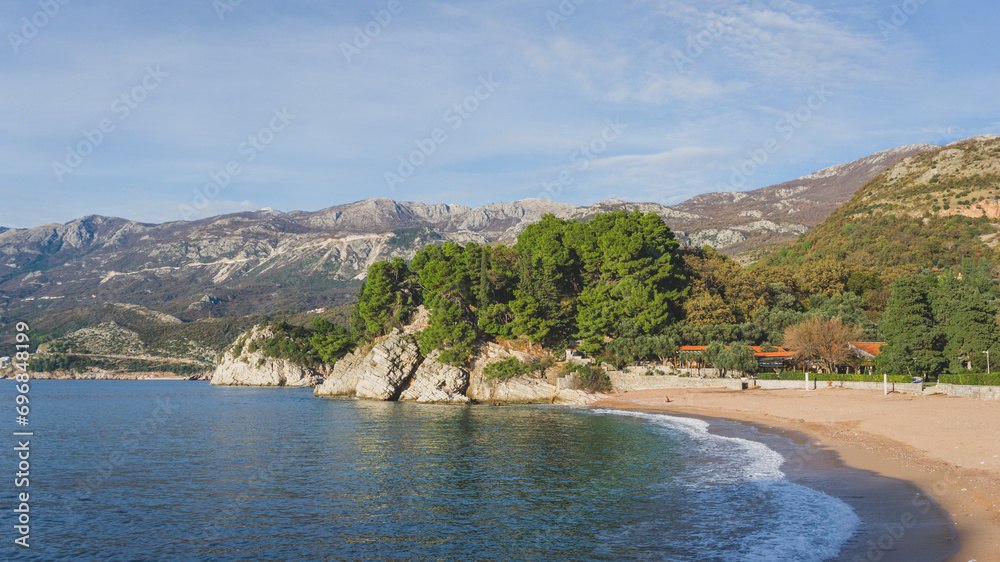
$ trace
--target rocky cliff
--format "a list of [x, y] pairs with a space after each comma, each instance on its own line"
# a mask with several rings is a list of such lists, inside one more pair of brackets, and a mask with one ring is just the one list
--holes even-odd
[[218, 386], [296, 387], [313, 387], [323, 381], [323, 373], [294, 364], [286, 360], [266, 357], [254, 344], [264, 341], [274, 335], [267, 326], [256, 326], [238, 339], [236, 343], [226, 351], [211, 378], [211, 384]]
[[563, 389], [547, 380], [526, 376], [503, 380], [487, 380], [483, 373], [483, 367], [513, 356], [528, 360], [527, 356], [492, 343], [482, 345], [470, 371], [438, 361], [439, 353], [435, 351], [421, 358], [413, 335], [396, 330], [369, 348], [362, 348], [338, 361], [329, 377], [313, 391], [317, 397], [356, 397], [365, 399], [411, 401], [422, 403], [455, 404], [488, 403], [535, 403], [586, 404], [595, 400], [594, 395], [576, 390]]
[[338, 361], [330, 375], [314, 392], [315, 396], [328, 397], [354, 397], [377, 400], [398, 400], [403, 387], [413, 376], [421, 361], [415, 338], [410, 335], [396, 330], [370, 348], [360, 348]]
[[583, 405], [596, 401], [597, 396], [583, 391], [563, 388], [545, 378], [541, 379], [529, 376], [522, 376], [505, 379], [488, 379], [483, 372], [486, 366], [512, 357], [527, 362], [533, 359], [530, 355], [506, 348], [494, 343], [487, 343], [480, 348], [480, 352], [474, 360], [467, 395], [476, 402], [491, 403], [541, 403]]
[[395, 400], [429, 403], [466, 404], [472, 402], [464, 394], [468, 384], [468, 373], [461, 368], [437, 362], [439, 353], [433, 351], [426, 359], [420, 355], [414, 335], [395, 330], [369, 348], [361, 348], [338, 361], [327, 380], [315, 389], [314, 394], [319, 397], [354, 397], [384, 401]]

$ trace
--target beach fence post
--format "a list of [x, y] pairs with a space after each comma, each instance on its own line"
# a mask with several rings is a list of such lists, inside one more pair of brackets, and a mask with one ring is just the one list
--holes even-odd
[[888, 390], [888, 377], [887, 373], [884, 373], [884, 395], [888, 396], [889, 391]]
[[808, 391], [810, 390], [809, 385], [809, 374], [807, 371], [805, 374], [805, 390]]

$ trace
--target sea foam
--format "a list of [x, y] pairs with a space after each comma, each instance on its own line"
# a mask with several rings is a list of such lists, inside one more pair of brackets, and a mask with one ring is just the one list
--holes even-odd
[[835, 558], [843, 546], [858, 530], [862, 521], [851, 506], [839, 499], [789, 481], [781, 469], [784, 462], [783, 456], [763, 443], [747, 439], [711, 434], [708, 421], [658, 414], [599, 409], [593, 413], [640, 418], [666, 430], [697, 456], [665, 488], [685, 487], [688, 496], [685, 516], [701, 523], [692, 525], [683, 536], [683, 551], [690, 554], [690, 558], [678, 557], [674, 548], [671, 560], [704, 560], [708, 552], [713, 560], [749, 562], [794, 561], [822, 561]]

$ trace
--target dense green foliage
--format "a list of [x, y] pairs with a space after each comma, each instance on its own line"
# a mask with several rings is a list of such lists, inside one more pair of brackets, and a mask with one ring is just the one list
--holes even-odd
[[59, 370], [67, 370], [75, 372], [82, 372], [95, 365], [94, 361], [89, 358], [76, 355], [58, 355], [49, 357], [37, 357], [32, 358], [28, 365], [28, 371], [35, 372], [51, 372]]
[[[986, 350], [992, 350], [1000, 337], [996, 321], [998, 294], [991, 262], [959, 258], [984, 252], [949, 252], [957, 247], [943, 240], [974, 232], [965, 217], [948, 217], [939, 229], [933, 219], [916, 225], [888, 215], [840, 226], [834, 240], [826, 242], [808, 237], [795, 247], [764, 263], [746, 268], [710, 248], [682, 249], [661, 219], [652, 214], [617, 212], [594, 217], [589, 223], [568, 221], [549, 215], [524, 230], [513, 247], [445, 244], [425, 246], [405, 268], [400, 260], [374, 267], [359, 300], [355, 333], [370, 339], [402, 321], [417, 302], [430, 309], [429, 327], [417, 335], [423, 354], [439, 348], [445, 361], [458, 365], [468, 360], [480, 339], [520, 339], [552, 349], [576, 347], [598, 360], [620, 365], [672, 359], [681, 345], [709, 345], [700, 358], [724, 372], [752, 373], [758, 369], [751, 345], [782, 345], [789, 328], [804, 326], [810, 319], [839, 320], [850, 340], [887, 341], [877, 369], [899, 377], [936, 375], [946, 370], [983, 370]], [[860, 251], [906, 253], [899, 245], [883, 241], [873, 245], [866, 237], [867, 228], [900, 230], [885, 239], [918, 246], [910, 264], [873, 257], [858, 259]], [[864, 363], [851, 355], [830, 359], [833, 368]], [[952, 266], [942, 275], [914, 275], [919, 267]], [[937, 247], [926, 261], [919, 239], [931, 235]], [[861, 249], [838, 250], [836, 244], [857, 244]], [[894, 269], [887, 274], [877, 267], [883, 263]]]
[[725, 377], [728, 370], [738, 371], [744, 374], [756, 372], [758, 368], [758, 364], [755, 358], [755, 353], [746, 342], [742, 341], [735, 342], [727, 346], [719, 340], [713, 342], [701, 353], [701, 359], [707, 364], [712, 366], [720, 371], [719, 375]]
[[309, 342], [322, 362], [331, 366], [354, 348], [355, 342], [350, 332], [343, 327], [318, 317], [312, 324], [312, 333], [309, 338]]
[[990, 263], [967, 260], [962, 265], [961, 278], [949, 272], [939, 276], [903, 277], [893, 285], [893, 292], [880, 325], [888, 343], [875, 364], [879, 372], [934, 377], [949, 371], [956, 374], [986, 371], [987, 351], [1000, 357], [1000, 328], [997, 321], [1000, 314], [1000, 294], [992, 278]]
[[[880, 383], [884, 382], [883, 376], [879, 375], [848, 374], [832, 373], [810, 373], [809, 376], [810, 381], [816, 381], [825, 382], [829, 381], [838, 382], [876, 382]], [[794, 371], [785, 371], [780, 373], [761, 373], [756, 376], [757, 379], [762, 380], [805, 381], [805, 373]], [[893, 375], [889, 377], [888, 381], [892, 383], [911, 383], [913, 379], [908, 376]]]
[[[764, 261], [763, 265], [779, 265], [799, 267], [827, 259], [849, 264], [856, 271], [864, 273], [881, 272], [881, 279], [890, 280], [906, 275], [911, 275], [925, 269], [955, 267], [965, 258], [993, 258], [994, 252], [979, 240], [979, 236], [992, 231], [988, 219], [959, 216], [943, 217], [914, 217], [905, 215], [881, 214], [862, 220], [849, 218], [857, 209], [843, 208], [832, 217], [801, 238], [800, 243], [791, 245]], [[851, 225], [849, 236], [838, 235], [847, 225]]]
[[318, 366], [321, 362], [309, 341], [312, 334], [307, 328], [292, 325], [282, 322], [267, 325], [273, 332], [272, 336], [260, 342], [254, 341], [247, 342], [243, 349], [248, 353], [261, 352], [264, 356], [269, 358], [286, 360], [300, 365], [312, 367]]
[[610, 339], [614, 353], [632, 360], [653, 356], [668, 357], [676, 344], [662, 332], [681, 317], [680, 303], [686, 295], [676, 239], [657, 214], [616, 212], [598, 216], [588, 223], [566, 221], [547, 214], [540, 222], [526, 227], [514, 247], [444, 244], [427, 246], [415, 255], [406, 272], [401, 261], [373, 266], [358, 301], [354, 332], [369, 339], [385, 331], [395, 318], [400, 322], [414, 304], [422, 301], [430, 311], [429, 326], [417, 336], [423, 354], [440, 348], [442, 361], [460, 365], [472, 355], [477, 338], [522, 338], [551, 347], [566, 346], [578, 337], [590, 353], [601, 353]]
[[251, 353], [261, 351], [264, 357], [285, 360], [307, 367], [316, 368], [324, 364], [332, 365], [354, 347], [354, 340], [345, 328], [322, 319], [315, 319], [311, 329], [283, 322], [271, 323], [265, 326], [274, 333], [262, 341], [247, 341], [243, 337], [233, 344], [233, 350], [236, 355], [242, 352]]
[[359, 291], [352, 318], [352, 327], [357, 338], [362, 339], [370, 339], [381, 335], [391, 328], [403, 325], [415, 306], [419, 304], [420, 294], [416, 287], [416, 278], [402, 259], [396, 258], [390, 261], [378, 262], [369, 267], [366, 279]]
[[621, 322], [617, 337], [606, 345], [607, 354], [614, 363], [630, 364], [645, 360], [656, 360], [662, 363], [672, 358], [677, 351], [676, 336], [665, 334], [654, 335], [643, 333], [635, 323], [628, 320]]
[[970, 373], [969, 374], [951, 375], [942, 375], [938, 378], [940, 383], [960, 385], [991, 386], [1000, 386], [1000, 374]]
[[926, 278], [915, 278], [905, 277], [898, 280], [893, 286], [893, 290], [880, 326], [888, 344], [877, 358], [876, 367], [878, 371], [895, 375], [923, 376], [940, 373], [946, 363], [942, 351], [944, 344], [943, 334], [935, 322], [929, 297], [930, 281]]
[[508, 358], [508, 359], [487, 365], [482, 371], [488, 380], [497, 379], [507, 379], [528, 374], [534, 370], [533, 366], [523, 362], [516, 358]]

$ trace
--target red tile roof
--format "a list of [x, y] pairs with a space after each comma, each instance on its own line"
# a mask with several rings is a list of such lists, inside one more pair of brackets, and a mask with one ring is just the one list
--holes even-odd
[[[791, 357], [792, 353], [783, 348], [777, 347], [771, 347], [776, 351], [766, 352], [761, 351], [762, 347], [760, 346], [750, 346], [755, 353], [755, 357]], [[678, 351], [685, 352], [700, 352], [705, 350], [708, 346], [681, 346]]]
[[872, 356], [878, 356], [881, 352], [881, 348], [887, 344], [883, 342], [850, 342], [850, 345]]

